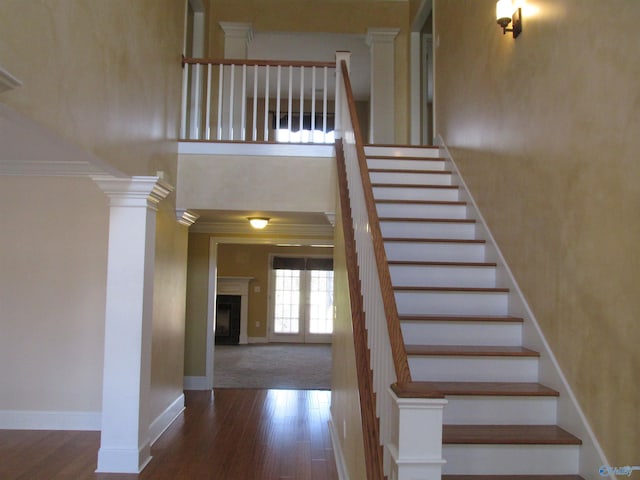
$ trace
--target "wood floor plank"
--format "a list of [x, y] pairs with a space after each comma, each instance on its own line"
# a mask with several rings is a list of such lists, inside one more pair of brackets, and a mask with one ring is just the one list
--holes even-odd
[[0, 430], [0, 480], [225, 480], [271, 480], [288, 478], [333, 480], [338, 478], [328, 428], [330, 391], [244, 390], [222, 389], [216, 391], [213, 400], [208, 392], [186, 392], [186, 410], [167, 430], [152, 447], [153, 460], [140, 475], [94, 473], [100, 438], [99, 432], [58, 432]]

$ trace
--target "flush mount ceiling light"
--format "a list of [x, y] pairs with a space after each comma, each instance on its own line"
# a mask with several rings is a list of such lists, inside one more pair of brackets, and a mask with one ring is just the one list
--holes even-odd
[[[517, 38], [522, 31], [522, 14], [520, 6], [515, 6], [513, 0], [499, 0], [496, 4], [496, 15], [497, 23], [503, 28], [503, 34], [509, 32], [513, 32], [513, 38]], [[508, 29], [507, 26], [512, 22], [512, 28]]]
[[248, 217], [249, 222], [252, 227], [256, 229], [264, 229], [267, 225], [270, 219], [266, 217]]

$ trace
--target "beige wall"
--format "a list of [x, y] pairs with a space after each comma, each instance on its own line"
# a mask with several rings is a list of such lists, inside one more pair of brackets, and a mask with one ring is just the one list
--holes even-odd
[[112, 0], [106, 1], [84, 0], [3, 0], [0, 4], [0, 59], [2, 66], [23, 82], [23, 86], [2, 95], [3, 102], [97, 155], [128, 174], [147, 175], [164, 169], [174, 183], [180, 106], [181, 78], [180, 56], [183, 44], [184, 1], [166, 0]]
[[0, 383], [0, 410], [78, 411], [97, 412], [101, 411], [108, 220], [107, 202], [101, 190], [90, 179], [8, 177], [0, 176], [0, 218], [3, 224], [0, 239]]
[[355, 354], [348, 280], [347, 276], [344, 237], [340, 208], [336, 214], [336, 221], [334, 251], [334, 301], [335, 309], [334, 334], [332, 338], [332, 394], [331, 403], [332, 421], [339, 440], [348, 473], [348, 478], [355, 479], [366, 479], [366, 470], [364, 456], [364, 448]]
[[[248, 337], [266, 340], [268, 315], [269, 254], [332, 255], [333, 248], [295, 247], [278, 247], [274, 245], [263, 245], [219, 243], [217, 253], [217, 276], [242, 276], [255, 278], [249, 283]], [[185, 376], [204, 376], [206, 364], [206, 327], [207, 317], [209, 249], [211, 234], [201, 233], [190, 233], [189, 241], [187, 295], [187, 312]], [[255, 292], [253, 287], [260, 287], [260, 292]]]
[[636, 369], [640, 366], [640, 297], [638, 291], [640, 220], [638, 215], [640, 166], [637, 160], [640, 143], [640, 102], [637, 22], [640, 17], [640, 3], [623, 0], [528, 0], [535, 12], [525, 13], [523, 34], [517, 39], [502, 34], [495, 22], [495, 0], [436, 0], [436, 114], [437, 129], [449, 146], [500, 245], [612, 466], [635, 463], [640, 446], [638, 433], [640, 392]]
[[[181, 81], [180, 54], [182, 50], [185, 1], [165, 0], [31, 0], [7, 0], [0, 3], [0, 60], [2, 67], [21, 80], [24, 85], [2, 94], [0, 101], [128, 174], [148, 175], [164, 169], [171, 184], [176, 180]], [[0, 269], [1, 294], [0, 409], [101, 411], [108, 220], [107, 198], [90, 179], [70, 178], [0, 177], [3, 231], [0, 236], [2, 265]], [[162, 202], [158, 216], [153, 337], [152, 410], [154, 417], [181, 394], [187, 234], [175, 221], [173, 197]], [[33, 159], [64, 162], [66, 158]]]
[[401, 1], [350, 0], [346, 1], [335, 0], [323, 1], [275, 0], [267, 2], [256, 0], [211, 0], [209, 20], [209, 53], [211, 57], [223, 58], [224, 33], [219, 26], [220, 21], [251, 23], [255, 31], [284, 32], [312, 32], [365, 34], [368, 28], [399, 28], [400, 32], [396, 38], [395, 78], [396, 92], [395, 102], [396, 108], [396, 123], [395, 130], [396, 140], [400, 143], [408, 143], [408, 65], [410, 13], [409, 2]]
[[151, 383], [151, 418], [154, 419], [183, 393], [185, 310], [188, 228], [177, 223], [172, 198], [161, 203], [157, 215], [154, 284]]

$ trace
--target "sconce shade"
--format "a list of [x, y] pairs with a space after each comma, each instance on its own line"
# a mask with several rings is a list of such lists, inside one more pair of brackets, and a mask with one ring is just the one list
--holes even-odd
[[[496, 4], [496, 17], [497, 23], [501, 26], [503, 33], [512, 32], [513, 34], [513, 38], [517, 38], [522, 31], [522, 24], [521, 7], [514, 5], [513, 0], [498, 0]], [[512, 22], [512, 28], [508, 30], [507, 26]]]
[[251, 226], [256, 229], [264, 229], [267, 225], [269, 221], [269, 218], [263, 217], [249, 217], [248, 219]]
[[514, 8], [512, 0], [499, 0], [496, 4], [496, 17], [497, 21], [501, 26], [506, 27], [510, 22], [515, 9]]

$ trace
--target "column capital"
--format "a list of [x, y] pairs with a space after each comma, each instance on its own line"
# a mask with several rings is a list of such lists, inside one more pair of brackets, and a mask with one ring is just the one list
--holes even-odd
[[251, 41], [253, 37], [253, 28], [251, 23], [233, 22], [226, 22], [222, 21], [218, 23], [224, 32], [226, 38], [246, 39], [247, 42]]
[[200, 215], [197, 214], [187, 209], [176, 209], [176, 216], [178, 223], [184, 226], [189, 227], [196, 222]]
[[366, 35], [366, 43], [369, 47], [376, 43], [392, 43], [400, 31], [400, 28], [368, 28]]
[[154, 176], [134, 176], [130, 178], [119, 178], [108, 176], [96, 176], [92, 179], [107, 195], [110, 200], [109, 205], [121, 207], [144, 207], [156, 210], [159, 202], [168, 196], [174, 189], [174, 187]]

